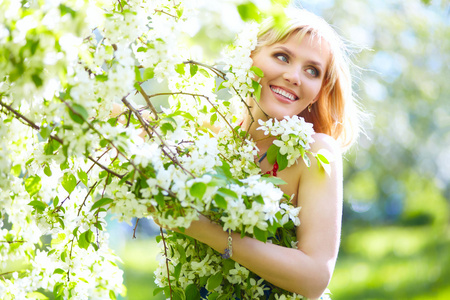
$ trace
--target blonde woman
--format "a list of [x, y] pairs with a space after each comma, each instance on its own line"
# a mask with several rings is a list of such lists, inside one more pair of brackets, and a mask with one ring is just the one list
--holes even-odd
[[353, 94], [349, 66], [344, 43], [326, 21], [305, 10], [290, 11], [292, 16], [281, 28], [277, 28], [269, 21], [264, 24], [259, 34], [257, 47], [252, 53], [253, 65], [263, 70], [264, 76], [259, 80], [262, 87], [260, 100], [258, 104], [251, 96], [247, 99], [252, 115], [256, 122], [251, 123], [248, 113], [242, 123], [242, 128], [247, 129], [259, 149], [259, 163], [263, 173], [274, 171], [276, 167], [265, 160], [265, 154], [276, 137], [267, 138], [262, 131], [256, 129], [259, 125], [258, 120], [265, 121], [269, 118], [282, 119], [286, 116], [298, 115], [313, 123], [315, 133], [313, 137], [315, 141], [311, 146], [311, 151], [315, 152], [324, 149], [331, 153], [331, 171], [329, 175], [314, 163], [309, 169], [304, 163], [295, 164], [275, 174], [286, 182], [281, 188], [286, 195], [294, 195], [292, 201], [297, 207], [301, 207], [299, 214], [301, 226], [296, 227], [298, 249], [288, 248], [259, 241], [249, 237], [241, 238], [239, 233], [231, 233], [231, 239], [221, 226], [204, 217], [192, 223], [184, 233], [222, 253], [232, 245], [232, 259], [275, 286], [308, 298], [318, 298], [323, 294], [332, 276], [338, 253], [340, 239], [343, 191], [342, 154], [354, 141], [359, 132], [358, 111]]

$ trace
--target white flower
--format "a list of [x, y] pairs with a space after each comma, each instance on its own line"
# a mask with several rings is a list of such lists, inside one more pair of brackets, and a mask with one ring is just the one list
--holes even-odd
[[300, 224], [300, 220], [298, 216], [299, 213], [301, 209], [301, 207], [295, 207], [291, 205], [285, 204], [287, 203], [282, 203], [279, 207], [285, 210], [285, 214], [283, 216], [281, 223], [284, 224], [288, 222], [288, 219], [291, 219], [294, 223], [295, 226], [299, 226]]

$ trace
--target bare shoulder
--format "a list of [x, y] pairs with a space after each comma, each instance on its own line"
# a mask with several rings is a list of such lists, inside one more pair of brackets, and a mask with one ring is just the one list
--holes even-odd
[[333, 153], [339, 153], [341, 152], [341, 148], [338, 142], [332, 137], [326, 134], [322, 133], [315, 133], [313, 136], [315, 142], [311, 144], [311, 148], [312, 152], [316, 152], [320, 150], [321, 149], [325, 149]]

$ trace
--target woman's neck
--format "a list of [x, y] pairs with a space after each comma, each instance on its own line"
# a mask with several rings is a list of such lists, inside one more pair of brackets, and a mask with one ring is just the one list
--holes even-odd
[[260, 120], [267, 121], [270, 117], [260, 108], [259, 104], [255, 102], [254, 98], [247, 97], [247, 103], [250, 108], [250, 112], [247, 110], [245, 114], [243, 122], [241, 127], [250, 134], [253, 140], [258, 143], [262, 142], [263, 144], [272, 142], [274, 138], [267, 135], [264, 135], [264, 131], [256, 129], [261, 126], [257, 121]]

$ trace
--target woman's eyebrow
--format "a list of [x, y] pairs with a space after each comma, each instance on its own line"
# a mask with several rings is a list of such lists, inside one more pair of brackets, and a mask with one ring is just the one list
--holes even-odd
[[[288, 48], [284, 46], [279, 46], [274, 49], [280, 49], [287, 53], [288, 55], [294, 58], [297, 56]], [[310, 64], [314, 65], [319, 68], [323, 69], [323, 67], [321, 63], [317, 61], [313, 60], [308, 60], [307, 63]]]

